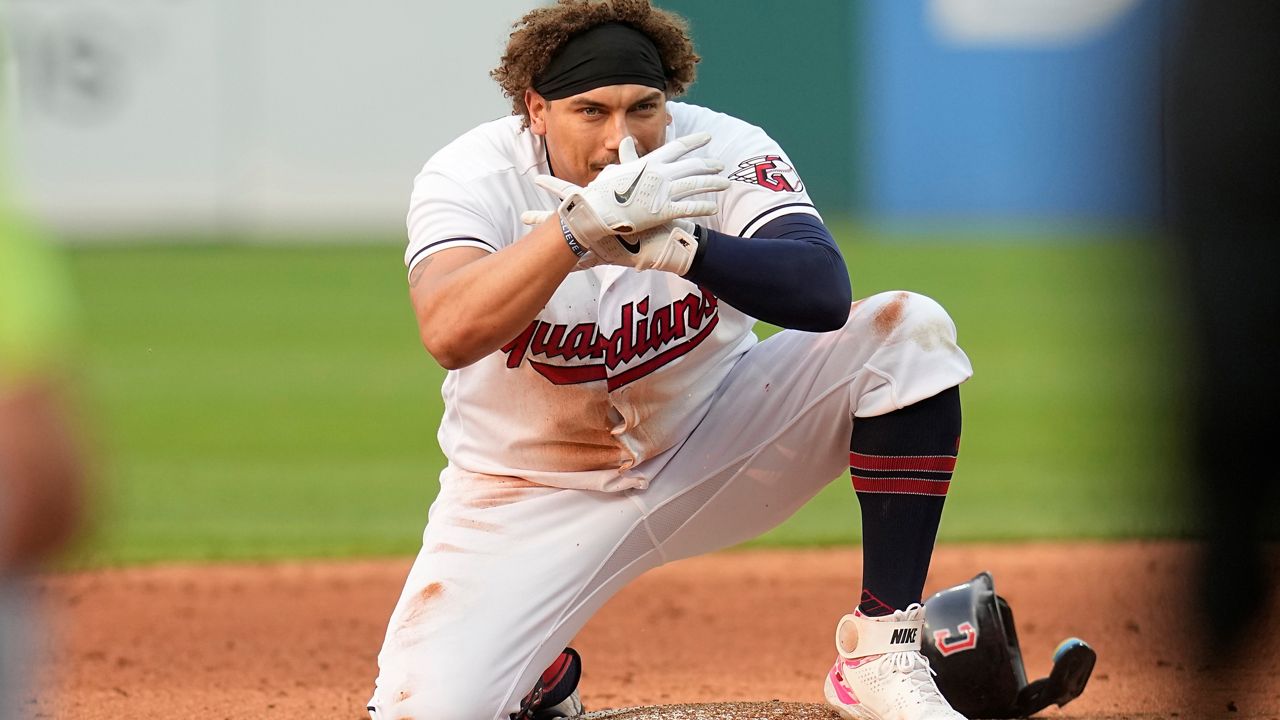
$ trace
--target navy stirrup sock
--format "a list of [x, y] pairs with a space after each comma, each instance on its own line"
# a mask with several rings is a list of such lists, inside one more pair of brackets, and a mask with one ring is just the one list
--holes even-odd
[[882, 616], [920, 602], [945, 499], [955, 465], [961, 429], [961, 413], [958, 387], [952, 387], [934, 396], [885, 415], [868, 418], [854, 418], [850, 449], [851, 479], [861, 507], [863, 532], [863, 589], [858, 609], [866, 616]]

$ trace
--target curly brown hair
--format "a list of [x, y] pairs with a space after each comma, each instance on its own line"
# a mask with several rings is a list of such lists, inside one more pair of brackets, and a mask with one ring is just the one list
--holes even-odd
[[666, 96], [671, 97], [682, 95], [695, 80], [695, 64], [701, 60], [694, 50], [686, 20], [675, 14], [652, 6], [649, 0], [558, 0], [556, 5], [532, 10], [515, 23], [500, 64], [490, 73], [512, 101], [514, 115], [523, 115], [526, 127], [530, 118], [523, 95], [568, 40], [579, 33], [605, 23], [616, 22], [627, 24], [648, 36], [659, 52], [666, 79]]

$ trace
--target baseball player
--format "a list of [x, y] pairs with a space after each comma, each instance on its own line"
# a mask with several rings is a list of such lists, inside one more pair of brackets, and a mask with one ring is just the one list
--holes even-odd
[[[825, 698], [846, 718], [908, 719], [959, 718], [938, 692], [919, 646], [924, 614], [919, 602], [961, 434], [958, 385], [972, 374], [947, 313], [929, 297], [895, 291], [853, 302], [844, 260], [785, 151], [758, 127], [709, 109], [671, 101], [691, 84], [697, 59], [683, 20], [642, 0], [563, 0], [530, 12], [517, 23], [494, 77], [514, 103], [513, 116], [480, 125], [433, 155], [415, 180], [407, 221], [410, 295], [425, 348], [447, 370], [439, 441], [448, 459], [417, 557], [389, 621], [369, 710], [373, 719], [502, 720], [576, 715], [580, 661], [568, 644], [589, 618], [619, 589], [651, 567], [743, 542], [779, 524], [848, 466], [861, 507], [865, 564], [860, 601], [837, 624], [837, 659], [825, 681]], [[760, 343], [751, 330], [757, 318], [788, 329]]]

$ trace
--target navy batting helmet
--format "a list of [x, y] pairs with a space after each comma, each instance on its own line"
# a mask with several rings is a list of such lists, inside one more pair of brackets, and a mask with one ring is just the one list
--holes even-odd
[[1060, 644], [1054, 654], [1054, 665], [1049, 677], [1028, 684], [1011, 609], [1005, 599], [996, 594], [991, 574], [983, 571], [968, 582], [937, 593], [925, 601], [926, 617], [922, 650], [937, 674], [936, 682], [943, 695], [956, 710], [967, 717], [998, 718], [1027, 717], [1051, 704], [1063, 705], [1081, 694], [1096, 661], [1096, 652], [1080, 639], [1069, 638]]

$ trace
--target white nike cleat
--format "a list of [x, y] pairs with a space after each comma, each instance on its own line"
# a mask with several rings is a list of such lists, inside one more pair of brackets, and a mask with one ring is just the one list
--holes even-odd
[[[924, 607], [914, 604], [883, 618], [866, 617], [857, 612], [843, 617], [837, 627], [837, 649], [840, 655], [826, 678], [824, 692], [827, 702], [846, 720], [964, 720], [964, 716], [954, 710], [938, 690], [928, 660], [919, 652], [924, 622]], [[846, 649], [850, 643], [854, 645], [852, 650]]]

